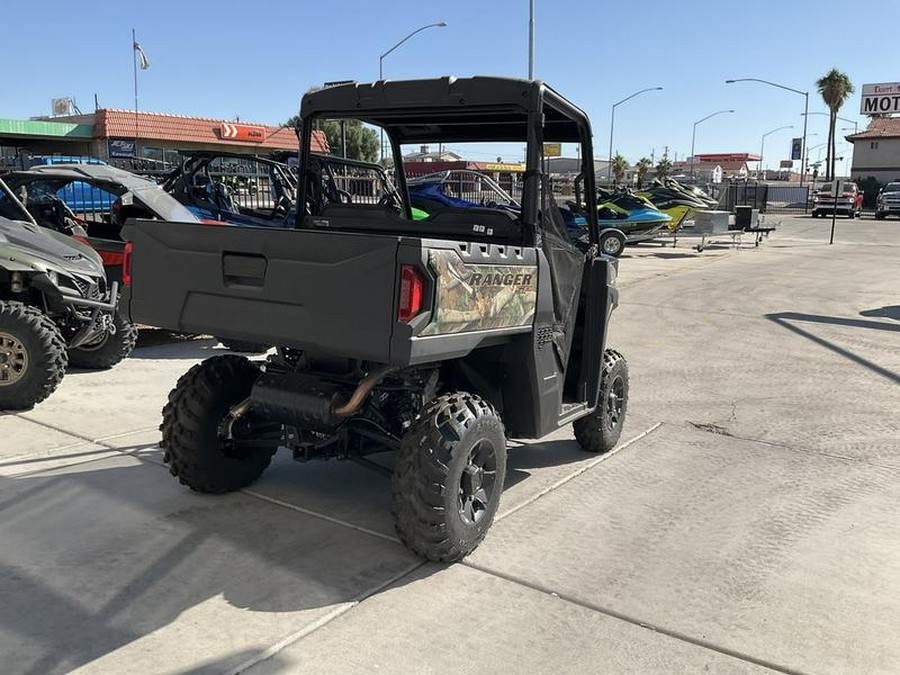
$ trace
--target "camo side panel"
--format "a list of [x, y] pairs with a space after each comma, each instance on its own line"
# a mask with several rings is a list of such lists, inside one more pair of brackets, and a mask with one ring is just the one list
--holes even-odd
[[529, 325], [533, 320], [537, 294], [537, 265], [466, 264], [454, 250], [433, 250], [429, 252], [430, 265], [437, 277], [436, 299], [431, 321], [419, 335], [426, 336]]

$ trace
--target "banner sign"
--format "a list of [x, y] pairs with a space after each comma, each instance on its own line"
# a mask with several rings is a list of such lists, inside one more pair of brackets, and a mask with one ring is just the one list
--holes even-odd
[[135, 140], [117, 139], [108, 139], [108, 158], [131, 158], [135, 156]]
[[543, 143], [543, 149], [544, 157], [557, 157], [561, 156], [561, 143]]
[[781, 160], [780, 163], [780, 168], [782, 168], [791, 169], [793, 165], [793, 161], [791, 160]]
[[865, 84], [862, 87], [860, 113], [865, 115], [878, 114], [889, 114], [900, 113], [900, 83]]
[[266, 141], [266, 128], [261, 126], [257, 126], [227, 123], [222, 122], [220, 126], [220, 138], [224, 140], [258, 142], [260, 143]]
[[803, 144], [803, 138], [793, 138], [791, 144], [791, 160], [802, 160]]

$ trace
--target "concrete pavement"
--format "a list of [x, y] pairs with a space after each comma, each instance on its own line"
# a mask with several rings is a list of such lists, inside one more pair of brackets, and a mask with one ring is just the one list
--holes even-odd
[[714, 248], [697, 255], [683, 238], [676, 249], [647, 245], [628, 250], [621, 263], [622, 304], [614, 315], [612, 343], [628, 357], [631, 371], [631, 398], [623, 449], [603, 459], [583, 454], [565, 429], [544, 441], [514, 446], [500, 516], [480, 549], [462, 564], [449, 567], [422, 564], [396, 543], [390, 521], [388, 479], [346, 462], [299, 464], [281, 456], [250, 490], [220, 498], [192, 494], [166, 473], [156, 446], [161, 405], [180, 373], [221, 348], [203, 339], [146, 347], [111, 372], [68, 374], [59, 391], [32, 412], [0, 416], [0, 647], [4, 672], [23, 673], [413, 672], [744, 673], [892, 673], [900, 670], [900, 520], [900, 283], [897, 275], [900, 223], [838, 220], [836, 245], [826, 245], [830, 221], [785, 217], [781, 229], [759, 248]]

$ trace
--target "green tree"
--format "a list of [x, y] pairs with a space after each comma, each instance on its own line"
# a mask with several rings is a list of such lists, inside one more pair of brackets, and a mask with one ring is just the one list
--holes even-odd
[[826, 180], [833, 180], [835, 176], [835, 167], [836, 159], [835, 152], [836, 136], [835, 132], [838, 112], [849, 97], [854, 92], [854, 88], [848, 76], [844, 73], [833, 68], [816, 82], [817, 88], [824, 102], [829, 109], [829, 124], [826, 166]]
[[[317, 123], [317, 127], [325, 133], [331, 155], [344, 157], [343, 138], [346, 133], [346, 158], [376, 163], [379, 155], [378, 149], [379, 141], [377, 131], [365, 126], [358, 120], [348, 119], [343, 121], [345, 129], [342, 133], [342, 120], [322, 120]], [[300, 115], [294, 115], [283, 125], [292, 128], [299, 134], [300, 128]]]
[[617, 152], [612, 161], [612, 171], [614, 175], [615, 183], [618, 184], [622, 182], [629, 165], [624, 156]]
[[661, 180], [663, 180], [672, 174], [673, 164], [669, 159], [667, 154], [664, 154], [657, 164], [656, 167], [656, 177]]
[[636, 167], [638, 188], [642, 187], [646, 177], [652, 168], [652, 164], [649, 158], [643, 157], [637, 162]]

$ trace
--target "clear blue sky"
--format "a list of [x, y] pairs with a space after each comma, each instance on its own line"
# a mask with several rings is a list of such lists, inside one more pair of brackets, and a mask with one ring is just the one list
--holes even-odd
[[[131, 28], [135, 27], [152, 67], [139, 75], [141, 109], [279, 123], [295, 113], [300, 95], [310, 86], [329, 80], [378, 78], [378, 56], [414, 28], [443, 19], [450, 26], [422, 32], [384, 60], [386, 78], [484, 74], [525, 76], [527, 72], [527, 0], [458, 0], [454, 2], [345, 0], [330, 2], [279, 1], [248, 3], [155, 0], [146, 2], [77, 2], [53, 0], [42, 3], [6, 2], [2, 10], [4, 81], [0, 117], [25, 117], [49, 113], [50, 98], [73, 95], [83, 111], [92, 110], [95, 92], [102, 107], [133, 107]], [[536, 74], [588, 111], [595, 129], [595, 156], [606, 157], [611, 104], [644, 87], [663, 86], [663, 91], [645, 94], [617, 107], [615, 145], [630, 161], [668, 147], [680, 157], [689, 152], [693, 122], [716, 110], [734, 108], [735, 114], [716, 117], [698, 127], [697, 152], [758, 152], [762, 133], [786, 124], [796, 128], [767, 137], [765, 154], [773, 162], [787, 155], [791, 135], [801, 135], [803, 98], [753, 82], [725, 85], [727, 78], [758, 77], [810, 92], [810, 111], [825, 111], [813, 82], [834, 65], [847, 73], [855, 84], [900, 80], [897, 46], [900, 4], [893, 2], [857, 5], [845, 1], [762, 0], [740, 3], [681, 0], [626, 2], [571, 0], [537, 0]], [[810, 117], [810, 147], [826, 141], [827, 117]], [[842, 116], [858, 120], [858, 94], [842, 109]]]

